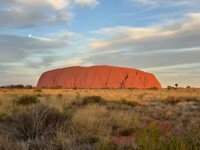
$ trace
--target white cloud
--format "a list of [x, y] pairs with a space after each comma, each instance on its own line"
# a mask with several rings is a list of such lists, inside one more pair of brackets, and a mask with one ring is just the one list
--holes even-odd
[[199, 23], [200, 17], [200, 13], [195, 13], [187, 15], [187, 19], [183, 21], [175, 22], [170, 25], [166, 26], [156, 27], [147, 27], [143, 28], [133, 27], [121, 27], [105, 28], [95, 32], [98, 33], [104, 38], [97, 39], [94, 41], [90, 43], [90, 47], [96, 51], [101, 50], [105, 50], [110, 49], [108, 50], [116, 49], [114, 50], [121, 49], [131, 49], [131, 51], [143, 52], [144, 51], [151, 51], [177, 49], [187, 48], [200, 47], [200, 21]]
[[47, 3], [51, 5], [54, 9], [58, 9], [59, 10], [64, 8], [69, 7], [70, 3], [70, 1], [68, 0], [45, 0], [46, 2]]
[[14, 6], [12, 7], [19, 6], [34, 7], [48, 7], [48, 6], [53, 8], [54, 9], [58, 10], [63, 9], [70, 6], [70, 0], [1, 0], [0, 3], [5, 4], [8, 6], [12, 4]]
[[75, 4], [79, 5], [83, 7], [96, 7], [94, 6], [98, 5], [99, 2], [96, 0], [75, 0]]
[[1, 9], [0, 10], [0, 20], [4, 20], [0, 22], [0, 28], [29, 28], [45, 26], [52, 26], [58, 24], [68, 24], [74, 16], [73, 12], [73, 8], [74, 8], [80, 5], [82, 6], [89, 7], [94, 7], [99, 3], [95, 0], [78, 0], [74, 1], [70, 0], [0, 0]]
[[70, 4], [68, 0], [55, 0], [57, 1], [51, 0], [38, 0], [40, 1], [34, 0], [25, 1], [23, 0], [11, 0], [5, 1], [7, 0], [2, 0], [0, 3], [2, 9], [0, 9], [0, 20], [4, 20], [0, 22], [0, 28], [30, 28], [43, 26], [47, 26], [55, 25], [55, 23], [68, 23], [71, 19], [73, 17], [72, 13], [68, 10], [65, 10], [65, 8], [68, 8]]

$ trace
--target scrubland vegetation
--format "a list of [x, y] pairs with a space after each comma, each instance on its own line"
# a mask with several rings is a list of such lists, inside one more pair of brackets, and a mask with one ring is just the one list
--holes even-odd
[[129, 89], [38, 89], [0, 89], [0, 150], [91, 150], [180, 150], [200, 150], [200, 89], [190, 89], [153, 89], [149, 90]]

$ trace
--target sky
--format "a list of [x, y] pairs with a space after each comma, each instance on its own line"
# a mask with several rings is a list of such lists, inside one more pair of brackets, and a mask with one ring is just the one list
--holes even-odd
[[4, 0], [0, 0], [0, 85], [21, 84], [25, 85], [30, 84], [35, 86], [41, 74], [46, 71], [49, 70], [71, 66], [109, 65], [140, 69], [144, 71], [153, 73], [161, 83], [162, 87], [164, 87], [178, 83], [180, 87], [192, 86], [193, 87], [200, 87], [200, 0], [101, 0]]

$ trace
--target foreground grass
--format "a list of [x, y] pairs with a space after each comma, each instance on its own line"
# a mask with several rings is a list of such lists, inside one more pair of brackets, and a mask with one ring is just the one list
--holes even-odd
[[200, 90], [196, 89], [182, 90], [130, 90], [65, 90], [62, 89], [58, 90], [14, 90], [0, 89], [0, 149], [5, 150], [41, 150], [45, 149], [52, 150], [110, 150], [124, 150], [131, 149], [141, 150], [200, 150], [200, 130], [199, 126], [200, 122]]

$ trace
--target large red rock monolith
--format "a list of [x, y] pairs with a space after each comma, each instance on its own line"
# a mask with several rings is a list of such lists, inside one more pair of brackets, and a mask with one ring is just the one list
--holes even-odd
[[87, 67], [73, 66], [75, 67], [70, 67], [64, 68], [48, 71], [42, 74], [38, 82], [37, 87], [38, 88], [50, 88], [54, 87], [71, 88], [155, 88], [161, 88], [161, 85], [157, 79], [153, 74], [138, 70], [129, 68], [116, 67], [112, 66], [95, 66]]

